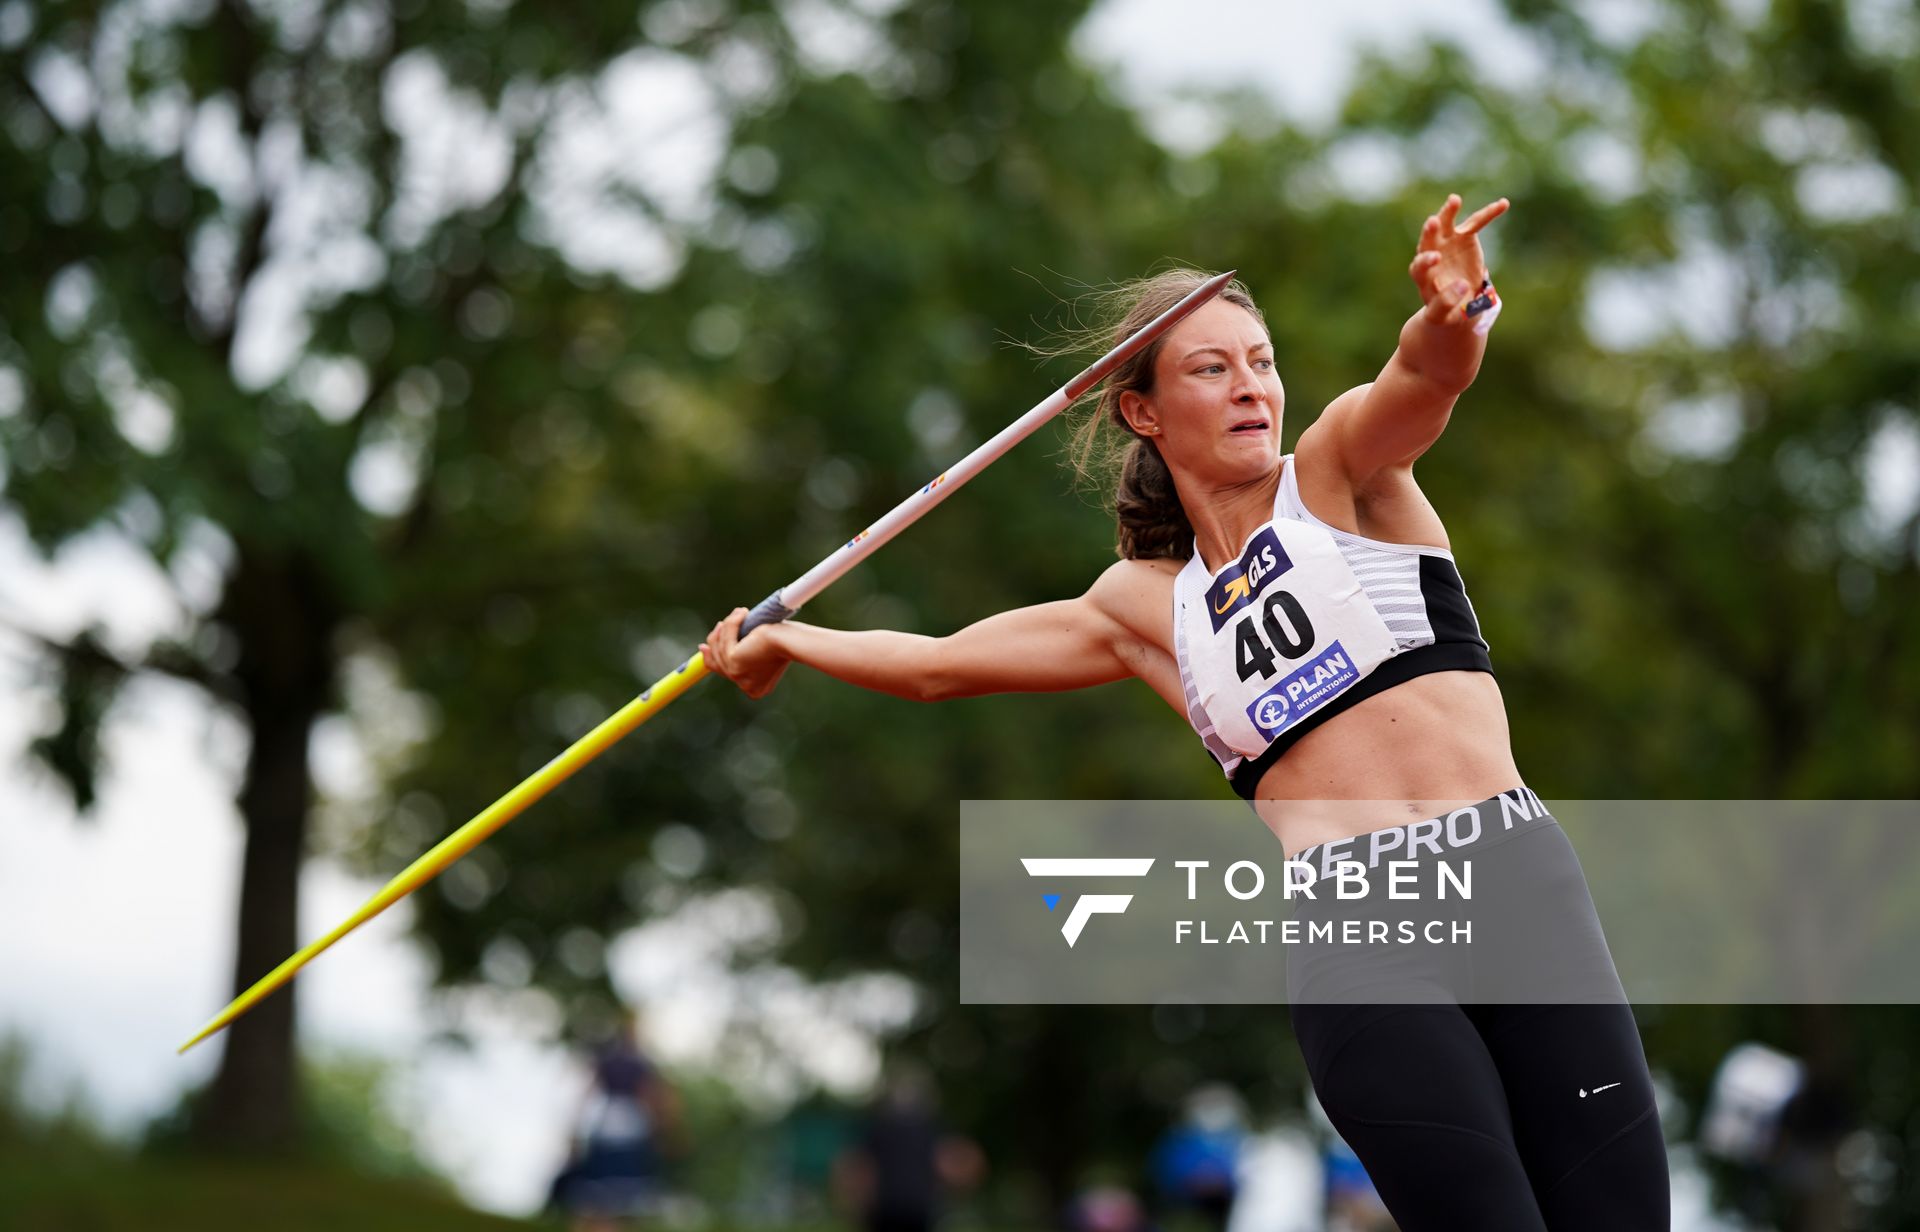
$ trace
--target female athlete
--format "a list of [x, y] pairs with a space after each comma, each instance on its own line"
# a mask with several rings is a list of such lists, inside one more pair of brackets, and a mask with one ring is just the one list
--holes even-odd
[[[1498, 303], [1476, 235], [1509, 207], [1503, 198], [1458, 223], [1461, 200], [1453, 195], [1423, 226], [1409, 271], [1424, 300], [1377, 379], [1335, 398], [1283, 457], [1279, 442], [1285, 395], [1262, 314], [1237, 282], [1111, 376], [1078, 440], [1083, 460], [1102, 432], [1129, 434], [1115, 498], [1120, 558], [1080, 597], [1000, 613], [943, 638], [774, 623], [741, 640], [738, 608], [701, 645], [707, 665], [759, 698], [797, 661], [859, 686], [926, 701], [1004, 692], [1068, 690], [1138, 676], [1189, 722], [1240, 794], [1254, 803], [1292, 858], [1313, 863], [1405, 854], [1480, 861], [1479, 881], [1547, 889], [1550, 919], [1510, 918], [1465, 967], [1451, 958], [1443, 979], [1378, 958], [1288, 963], [1290, 1013], [1317, 1097], [1371, 1175], [1403, 1231], [1649, 1232], [1669, 1227], [1665, 1150], [1644, 1055], [1572, 849], [1515, 767], [1501, 692], [1441, 521], [1412, 474], [1476, 375]], [[1190, 292], [1207, 275], [1175, 270], [1140, 282], [1114, 336], [1121, 339]], [[1473, 998], [1530, 961], [1567, 989], [1518, 1003]]]

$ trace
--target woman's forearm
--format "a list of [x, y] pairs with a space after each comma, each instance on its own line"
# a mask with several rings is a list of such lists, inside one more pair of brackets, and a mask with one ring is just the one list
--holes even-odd
[[730, 635], [748, 613], [738, 608], [710, 634], [718, 649], [702, 644], [710, 665], [728, 674], [753, 696], [764, 696], [788, 665], [798, 661], [851, 684], [909, 699], [929, 702], [1010, 692], [1051, 692], [1095, 686], [1132, 676], [1131, 663], [1143, 657], [1135, 639], [1109, 609], [1113, 590], [1128, 583], [1111, 568], [1087, 595], [998, 612], [941, 638], [886, 630], [844, 631], [790, 622], [765, 626], [737, 642]]
[[846, 682], [911, 700], [927, 700], [932, 679], [932, 657], [939, 638], [888, 630], [844, 631], [790, 621], [764, 627], [751, 636], [772, 635], [790, 658]]
[[1399, 339], [1399, 356], [1408, 367], [1434, 385], [1457, 396], [1472, 384], [1484, 356], [1487, 339], [1462, 321], [1435, 322], [1424, 308], [1411, 317], [1404, 326]]

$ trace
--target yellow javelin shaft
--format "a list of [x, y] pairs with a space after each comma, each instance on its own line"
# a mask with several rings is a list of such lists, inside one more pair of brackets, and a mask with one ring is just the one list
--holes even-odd
[[181, 1054], [231, 1023], [290, 980], [303, 966], [353, 930], [427, 882], [571, 776], [576, 771], [668, 705], [708, 673], [703, 657], [698, 652], [412, 863], [340, 925], [291, 956], [236, 999], [178, 1050]]

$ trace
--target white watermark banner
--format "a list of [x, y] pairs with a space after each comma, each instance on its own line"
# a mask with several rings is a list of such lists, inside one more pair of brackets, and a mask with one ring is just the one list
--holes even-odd
[[1920, 801], [1545, 801], [1522, 787], [1481, 801], [1392, 802], [1306, 801], [1248, 805], [1221, 801], [964, 801], [961, 810], [961, 1000], [972, 1003], [1346, 1002], [1579, 1003], [1627, 999], [1655, 1003], [1920, 1003]]

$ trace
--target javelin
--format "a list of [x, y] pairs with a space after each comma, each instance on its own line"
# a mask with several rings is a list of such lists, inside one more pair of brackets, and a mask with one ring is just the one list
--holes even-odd
[[[340, 939], [428, 881], [628, 733], [658, 713], [708, 673], [702, 654], [695, 654], [411, 864], [342, 923], [290, 957], [239, 996], [178, 1050], [180, 1054], [222, 1029], [294, 977], [301, 968]], [[1209, 279], [1053, 393], [794, 581], [760, 601], [741, 625], [743, 638], [759, 625], [786, 620], [812, 598], [1077, 399], [1223, 289], [1237, 271], [1228, 271]]]

